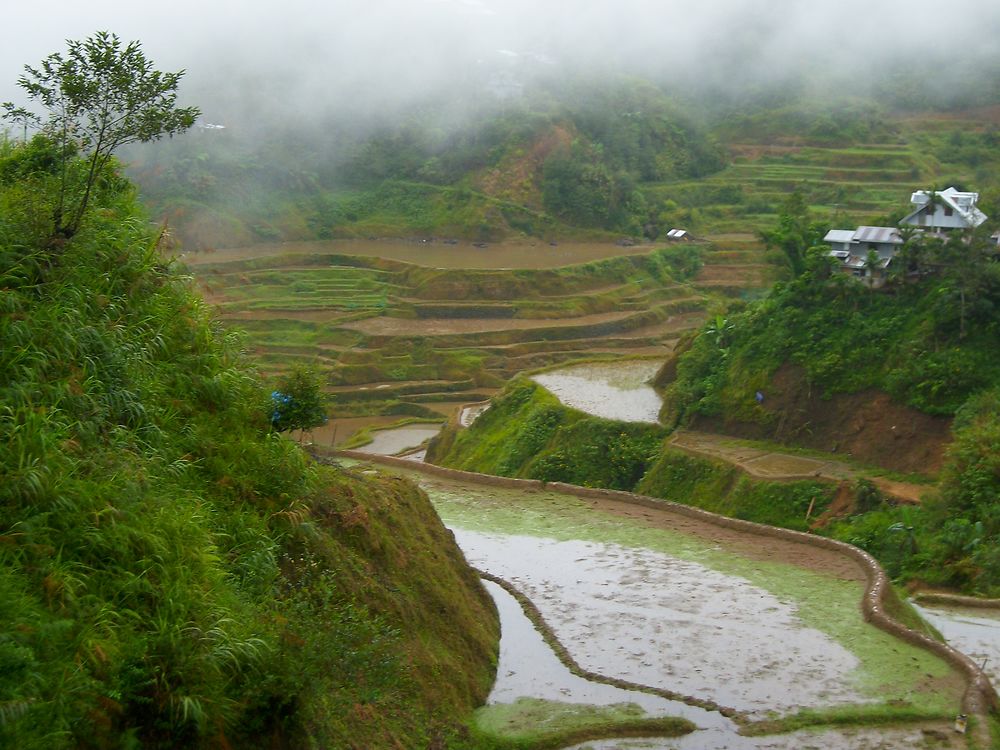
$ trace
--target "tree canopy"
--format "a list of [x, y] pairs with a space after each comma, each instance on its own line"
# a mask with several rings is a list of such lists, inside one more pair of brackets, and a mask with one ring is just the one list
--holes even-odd
[[[52, 53], [36, 67], [27, 65], [17, 84], [45, 111], [40, 114], [8, 102], [3, 104], [3, 119], [31, 124], [38, 127], [59, 144], [62, 156], [59, 196], [53, 215], [54, 235], [71, 237], [79, 228], [87, 209], [95, 183], [117, 148], [129, 143], [150, 141], [182, 132], [191, 127], [200, 113], [197, 107], [176, 107], [177, 87], [185, 72], [165, 73], [155, 69], [137, 40], [124, 45], [116, 34], [101, 31], [82, 41], [68, 40], [66, 53]], [[86, 155], [87, 171], [78, 175], [70, 169], [70, 157], [78, 150]]]

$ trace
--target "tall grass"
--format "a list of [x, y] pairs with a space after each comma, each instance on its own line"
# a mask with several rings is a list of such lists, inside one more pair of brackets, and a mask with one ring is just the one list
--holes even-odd
[[[486, 689], [495, 634], [485, 603], [441, 527], [433, 553], [425, 540], [405, 537], [400, 553], [421, 560], [410, 574], [441, 578], [453, 587], [447, 618], [432, 619], [418, 648], [405, 636], [419, 601], [377, 611], [370, 604], [387, 587], [410, 586], [369, 556], [375, 546], [365, 528], [346, 531], [341, 513], [367, 516], [366, 504], [376, 503], [384, 490], [333, 477], [313, 466], [293, 444], [268, 431], [265, 389], [241, 352], [242, 337], [218, 326], [187, 280], [159, 256], [157, 234], [142, 220], [129, 185], [109, 174], [81, 231], [68, 242], [55, 242], [36, 231], [36, 212], [47, 205], [44, 195], [25, 201], [29, 191], [46, 187], [45, 169], [29, 165], [33, 147], [2, 147], [0, 157], [0, 307], [0, 748], [190, 747], [318, 744], [372, 746], [372, 726], [344, 723], [341, 715], [354, 705], [369, 705], [392, 726], [412, 725], [416, 744], [433, 723], [457, 723]], [[411, 673], [454, 658], [474, 665], [457, 681], [467, 692], [459, 696]], [[470, 640], [457, 650], [439, 644], [467, 627]], [[419, 528], [441, 526], [432, 513], [412, 522]]]

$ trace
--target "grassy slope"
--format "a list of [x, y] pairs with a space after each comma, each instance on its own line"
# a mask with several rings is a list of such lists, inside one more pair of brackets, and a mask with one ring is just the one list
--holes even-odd
[[643, 474], [665, 433], [657, 426], [599, 419], [562, 406], [556, 398], [542, 387], [524, 378], [514, 380], [468, 430], [459, 431], [456, 437], [447, 432], [434, 441], [428, 453], [428, 460], [455, 468], [491, 474], [568, 482], [578, 485], [631, 489]]
[[803, 530], [809, 527], [805, 516], [811, 505], [813, 517], [820, 515], [830, 503], [835, 491], [834, 485], [809, 481], [782, 483], [754, 480], [729, 465], [696, 459], [660, 446], [667, 431], [657, 426], [616, 422], [586, 415], [562, 405], [554, 395], [528, 379], [518, 378], [510, 383], [468, 430], [449, 426], [432, 442], [426, 460], [454, 468], [478, 472], [635, 491], [693, 505], [721, 514]]
[[85, 229], [66, 242], [48, 243], [46, 227], [53, 177], [32, 165], [29, 151], [4, 148], [0, 162], [0, 511], [0, 747], [30, 748], [149, 746], [424, 747], [463, 735], [462, 726], [490, 686], [498, 632], [491, 603], [423, 494], [409, 483], [346, 474], [311, 464], [293, 444], [267, 431], [265, 392], [239, 349], [239, 336], [221, 331], [184, 278], [162, 263], [127, 184], [107, 180]]

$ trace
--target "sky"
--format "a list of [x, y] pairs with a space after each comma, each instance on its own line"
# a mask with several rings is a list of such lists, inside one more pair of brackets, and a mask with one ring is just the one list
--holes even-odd
[[44, 4], [16, 0], [3, 12], [4, 42], [0, 47], [0, 101], [20, 98], [16, 83], [25, 63], [36, 64], [49, 53], [64, 50], [66, 38], [81, 39], [98, 30], [112, 31], [125, 40], [139, 39], [159, 70], [187, 70], [181, 95], [197, 102], [207, 116], [232, 110], [235, 101], [291, 117], [306, 109], [359, 106], [388, 107], [476, 84], [484, 70], [628, 71], [661, 79], [720, 82], [741, 86], [805, 71], [838, 72], [864, 80], [864, 71], [896, 61], [934, 56], [946, 70], [953, 55], [996, 62], [1000, 57], [1000, 1], [964, 0], [960, 5], [931, 0], [425, 0], [173, 0], [161, 4], [119, 0], [50, 0]]

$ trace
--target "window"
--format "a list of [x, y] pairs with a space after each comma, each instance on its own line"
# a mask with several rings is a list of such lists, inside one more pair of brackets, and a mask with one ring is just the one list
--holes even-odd
[[944, 215], [947, 217], [951, 217], [953, 214], [953, 210], [951, 206], [945, 205], [944, 208]]

